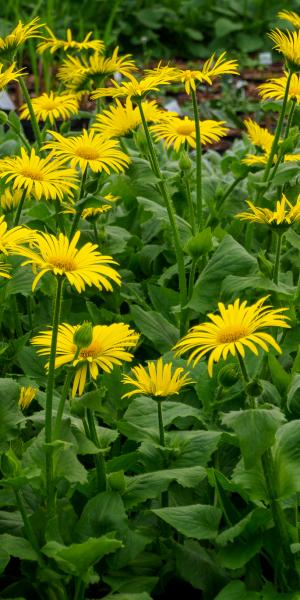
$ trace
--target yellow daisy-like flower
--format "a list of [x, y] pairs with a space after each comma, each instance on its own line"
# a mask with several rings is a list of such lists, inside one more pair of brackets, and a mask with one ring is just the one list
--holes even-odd
[[[38, 120], [46, 121], [48, 119], [52, 126], [57, 119], [66, 120], [78, 113], [79, 108], [78, 101], [75, 95], [69, 94], [57, 94], [51, 91], [49, 94], [43, 93], [42, 95], [31, 100], [32, 104], [33, 110]], [[20, 109], [21, 110], [20, 117], [22, 119], [30, 119], [31, 117], [27, 104], [23, 104]]]
[[36, 396], [37, 389], [33, 387], [29, 386], [22, 386], [20, 392], [19, 400], [18, 403], [22, 410], [25, 410]]
[[37, 17], [25, 25], [20, 21], [19, 21], [17, 26], [5, 37], [0, 39], [0, 60], [12, 61], [14, 57], [15, 52], [20, 48], [27, 39], [34, 38], [38, 38], [42, 37], [40, 34], [40, 30], [44, 25], [40, 23], [40, 19]]
[[[102, 214], [107, 212], [112, 209], [112, 205], [102, 203], [100, 199], [98, 202], [94, 200], [92, 205], [83, 209], [81, 216], [82, 219], [95, 218]], [[115, 196], [110, 193], [104, 196], [103, 195], [103, 200], [113, 203], [121, 198], [119, 196]], [[76, 215], [77, 212], [74, 206], [67, 205], [66, 209], [63, 212], [66, 214], [71, 214]]]
[[[97, 115], [95, 123], [93, 125], [93, 129], [99, 133], [102, 137], [106, 138], [119, 137], [127, 135], [136, 129], [142, 122], [138, 107], [133, 107], [131, 100], [127, 97], [125, 106], [116, 98], [116, 105], [111, 105], [108, 109]], [[147, 122], [155, 121], [159, 120], [163, 112], [154, 101], [148, 102], [142, 102], [143, 111]]]
[[256, 207], [251, 201], [247, 201], [250, 211], [239, 213], [235, 216], [239, 219], [259, 223], [276, 226], [284, 226], [286, 227], [290, 225], [294, 222], [300, 221], [300, 196], [295, 205], [292, 205], [283, 194], [281, 200], [276, 202], [276, 209], [275, 211], [265, 208]]
[[13, 182], [13, 190], [26, 190], [26, 196], [34, 195], [39, 201], [41, 198], [50, 199], [57, 199], [62, 200], [64, 195], [73, 196], [73, 191], [78, 189], [76, 172], [72, 169], [63, 167], [63, 160], [53, 159], [50, 155], [46, 158], [41, 158], [36, 154], [33, 148], [29, 156], [23, 147], [21, 149], [21, 156], [9, 157], [0, 160], [0, 178], [5, 180], [6, 183]]
[[5, 263], [0, 259], [0, 277], [7, 278], [5, 279], [10, 279], [11, 277], [11, 275], [9, 273], [10, 265], [9, 265]]
[[84, 50], [92, 50], [100, 53], [104, 51], [105, 47], [103, 40], [91, 40], [92, 32], [88, 33], [81, 42], [79, 42], [73, 39], [71, 29], [67, 29], [67, 40], [58, 39], [49, 27], [45, 27], [50, 37], [44, 39], [37, 47], [38, 52], [41, 54], [48, 50], [49, 50], [52, 55], [60, 49], [66, 52], [69, 50], [81, 51]]
[[226, 60], [226, 52], [223, 52], [215, 61], [215, 52], [204, 64], [201, 70], [180, 70], [178, 74], [178, 80], [185, 84], [186, 93], [190, 94], [192, 90], [196, 91], [196, 82], [202, 83], [204, 82], [212, 85], [214, 79], [222, 75], [231, 74], [238, 74], [238, 63], [234, 60]]
[[16, 81], [18, 77], [20, 77], [23, 73], [23, 69], [16, 71], [14, 71], [15, 66], [15, 62], [7, 68], [8, 69], [3, 70], [3, 65], [4, 64], [0, 63], [0, 90], [1, 90], [13, 81]]
[[181, 367], [173, 370], [173, 364], [169, 363], [163, 364], [162, 357], [156, 362], [149, 361], [146, 368], [141, 365], [136, 366], [132, 370], [133, 377], [129, 375], [124, 375], [122, 382], [133, 386], [133, 390], [123, 395], [123, 398], [132, 396], [136, 394], [144, 394], [156, 397], [166, 397], [174, 394], [178, 394], [183, 387], [193, 382], [188, 373]]
[[32, 241], [35, 237], [35, 231], [25, 227], [21, 226], [14, 227], [9, 230], [4, 216], [0, 216], [0, 253], [7, 255], [18, 253], [23, 244]]
[[251, 142], [255, 145], [267, 152], [271, 149], [274, 137], [266, 128], [260, 127], [257, 123], [250, 119], [245, 119], [244, 124], [247, 130], [247, 134]]
[[[55, 364], [55, 368], [59, 368], [63, 365], [70, 363], [77, 368], [74, 379], [72, 391], [72, 396], [83, 393], [88, 371], [92, 379], [97, 379], [100, 369], [106, 372], [110, 372], [114, 365], [121, 365], [123, 361], [128, 362], [132, 360], [133, 356], [128, 350], [136, 346], [140, 336], [126, 324], [120, 323], [109, 325], [97, 325], [93, 327], [91, 343], [86, 347], [81, 348], [79, 352], [74, 340], [74, 335], [79, 330], [80, 325], [74, 326], [64, 323], [58, 326], [57, 348]], [[37, 353], [43, 356], [50, 356], [52, 337], [52, 329], [42, 332], [31, 340], [33, 344], [42, 347]], [[49, 363], [46, 366], [48, 369]]]
[[[269, 156], [269, 153], [264, 153], [263, 155], [259, 155], [247, 154], [246, 156], [241, 162], [248, 166], [263, 166], [267, 164]], [[284, 157], [283, 162], [289, 162], [293, 161], [296, 162], [300, 161], [300, 154], [285, 154]], [[277, 155], [275, 155], [273, 160], [273, 164], [276, 163], [277, 159]]]
[[99, 85], [103, 78], [110, 76], [117, 72], [127, 77], [137, 68], [134, 62], [131, 58], [132, 55], [118, 56], [118, 46], [114, 51], [111, 57], [107, 57], [101, 56], [98, 52], [87, 58], [71, 57], [67, 57], [58, 71], [58, 77], [69, 90], [78, 90], [83, 89], [88, 90], [90, 84]]
[[[182, 145], [183, 145], [187, 142], [192, 148], [196, 148], [195, 133], [195, 125], [194, 120], [189, 119], [187, 116], [183, 119], [171, 116], [170, 118], [165, 117], [161, 123], [151, 126], [150, 129], [154, 136], [155, 140], [164, 140], [164, 142], [167, 147], [174, 146], [175, 151], [179, 151]], [[212, 120], [200, 121], [200, 131], [201, 141], [203, 145], [209, 144], [220, 140], [227, 133], [228, 129], [224, 126], [224, 122], [219, 122]]]
[[300, 28], [300, 17], [296, 12], [285, 10], [281, 10], [283, 11], [278, 12], [277, 16], [281, 19], [289, 22], [295, 26], [296, 28]]
[[288, 62], [292, 68], [299, 70], [300, 64], [300, 30], [291, 32], [291, 31], [282, 32], [281, 30], [277, 28], [269, 33], [268, 35], [274, 43], [274, 48], [283, 55]]
[[270, 327], [280, 327], [289, 328], [287, 321], [288, 317], [282, 314], [287, 308], [274, 309], [270, 306], [263, 304], [268, 297], [264, 297], [251, 306], [247, 306], [247, 301], [240, 303], [239, 299], [225, 307], [223, 303], [218, 304], [220, 314], [208, 314], [210, 321], [192, 327], [186, 335], [175, 345], [174, 349], [177, 356], [191, 350], [188, 361], [195, 365], [205, 354], [210, 353], [208, 364], [208, 374], [212, 376], [214, 362], [218, 362], [221, 357], [225, 360], [230, 352], [235, 357], [238, 353], [241, 357], [245, 356], [245, 347], [250, 349], [254, 354], [258, 355], [257, 345], [267, 352], [270, 346], [274, 347], [277, 352], [281, 353], [281, 349], [275, 339], [269, 334], [260, 330]]
[[104, 97], [127, 97], [132, 99], [139, 98], [143, 98], [151, 91], [159, 91], [159, 86], [169, 84], [178, 77], [168, 70], [168, 73], [162, 70], [160, 71], [151, 73], [140, 80], [138, 80], [132, 75], [127, 76], [129, 80], [119, 84], [112, 80], [113, 87], [99, 88], [91, 95], [93, 99]]
[[[265, 83], [258, 86], [259, 93], [263, 100], [268, 99], [283, 100], [287, 83], [288, 73], [287, 75], [286, 71], [284, 76], [279, 78], [273, 78], [269, 80]], [[297, 103], [300, 103], [300, 76], [295, 73], [293, 73], [291, 77], [290, 85], [288, 95], [288, 99], [296, 99]]]
[[9, 188], [5, 188], [3, 192], [1, 193], [0, 202], [1, 207], [4, 212], [8, 212], [13, 210], [17, 208], [22, 197], [22, 192], [21, 190], [17, 191], [14, 191]]
[[129, 157], [119, 149], [118, 142], [114, 140], [106, 140], [101, 136], [96, 134], [93, 130], [89, 131], [83, 130], [82, 136], [74, 136], [66, 138], [60, 134], [54, 131], [50, 132], [55, 141], [47, 142], [42, 148], [52, 150], [54, 156], [58, 156], [64, 162], [69, 162], [72, 168], [79, 166], [82, 171], [85, 171], [89, 166], [92, 171], [97, 172], [105, 171], [108, 174], [113, 171], [117, 172], [123, 172], [131, 162]]
[[100, 290], [104, 288], [107, 292], [113, 290], [110, 279], [119, 285], [121, 280], [117, 271], [109, 265], [118, 263], [110, 256], [102, 255], [98, 250], [98, 246], [90, 243], [85, 243], [79, 250], [76, 246], [80, 236], [80, 232], [76, 232], [71, 241], [66, 236], [61, 233], [56, 238], [54, 235], [45, 233], [36, 233], [34, 240], [29, 248], [25, 248], [19, 249], [18, 254], [27, 258], [23, 265], [31, 264], [35, 270], [39, 270], [33, 282], [32, 288], [33, 292], [38, 282], [46, 272], [52, 272], [54, 275], [66, 277], [70, 285], [74, 286], [79, 293], [85, 290], [86, 285], [89, 286], [95, 285]]

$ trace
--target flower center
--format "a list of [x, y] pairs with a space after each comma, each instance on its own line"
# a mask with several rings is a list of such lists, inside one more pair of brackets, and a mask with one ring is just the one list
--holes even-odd
[[75, 262], [72, 258], [65, 257], [61, 257], [57, 256], [59, 257], [50, 257], [49, 259], [49, 263], [58, 269], [65, 272], [75, 271], [77, 267], [76, 263]]
[[189, 135], [194, 132], [194, 123], [192, 122], [184, 121], [180, 123], [179, 123], [176, 128], [178, 134], [183, 135]]
[[90, 358], [94, 359], [98, 357], [101, 351], [100, 345], [96, 342], [92, 342], [89, 346], [80, 350], [80, 355], [79, 353], [80, 358], [84, 359], [88, 359]]
[[34, 180], [41, 181], [44, 179], [43, 174], [41, 171], [33, 168], [27, 167], [29, 168], [23, 168], [21, 172], [21, 175], [23, 175], [23, 177], [28, 178]]
[[51, 111], [55, 109], [59, 106], [60, 103], [56, 100], [46, 99], [43, 106], [44, 110], [49, 111]]
[[94, 160], [98, 159], [100, 155], [98, 150], [97, 150], [91, 146], [80, 146], [76, 149], [75, 154], [81, 158], [88, 160]]
[[217, 341], [219, 344], [230, 343], [237, 341], [248, 335], [248, 333], [249, 333], [247, 328], [240, 325], [230, 325], [226, 327], [225, 327], [218, 333], [217, 337]]

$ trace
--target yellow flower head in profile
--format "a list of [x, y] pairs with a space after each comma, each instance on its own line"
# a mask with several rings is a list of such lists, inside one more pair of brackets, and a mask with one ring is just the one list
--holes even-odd
[[300, 28], [300, 17], [296, 12], [285, 10], [281, 10], [283, 11], [278, 12], [277, 16], [281, 19], [289, 22], [297, 28]]
[[63, 162], [70, 162], [71, 168], [79, 167], [84, 172], [88, 167], [95, 172], [100, 172], [105, 171], [108, 175], [113, 171], [119, 173], [124, 171], [130, 163], [130, 159], [124, 152], [119, 149], [118, 142], [114, 140], [107, 140], [93, 131], [83, 130], [82, 135], [78, 136], [65, 137], [54, 131], [50, 132], [54, 140], [46, 143], [42, 148], [52, 150], [53, 155], [60, 158]]
[[[127, 97], [125, 105], [122, 105], [120, 101], [116, 98], [116, 105], [112, 105], [97, 116], [92, 128], [104, 138], [120, 137], [127, 135], [136, 129], [142, 122], [138, 107], [133, 107], [131, 100]], [[145, 101], [142, 104], [143, 111], [147, 122], [156, 121], [160, 119], [162, 111], [154, 101], [149, 102]]]
[[103, 40], [91, 40], [92, 32], [87, 33], [87, 34], [81, 42], [79, 42], [73, 39], [71, 29], [67, 29], [67, 40], [58, 39], [49, 27], [46, 27], [49, 37], [46, 38], [38, 45], [37, 49], [40, 54], [42, 54], [46, 51], [49, 50], [51, 54], [55, 53], [59, 50], [66, 52], [70, 50], [79, 51], [92, 50], [100, 53], [104, 51], [105, 47]]
[[13, 81], [16, 81], [18, 77], [20, 77], [23, 73], [23, 69], [16, 71], [14, 71], [15, 66], [15, 62], [7, 68], [8, 69], [3, 70], [3, 65], [4, 64], [0, 63], [0, 90], [1, 90]]
[[256, 207], [251, 201], [247, 201], [250, 211], [239, 213], [235, 216], [240, 219], [273, 226], [277, 228], [280, 227], [289, 227], [292, 223], [300, 221], [300, 197], [294, 206], [289, 202], [285, 195], [282, 195], [281, 200], [276, 202], [276, 209], [275, 211], [265, 208]]
[[280, 314], [288, 308], [273, 309], [270, 305], [263, 305], [267, 297], [264, 297], [251, 306], [247, 306], [247, 301], [240, 303], [239, 299], [225, 307], [223, 303], [218, 304], [220, 314], [208, 314], [210, 321], [192, 327], [186, 335], [175, 345], [174, 349], [177, 356], [191, 350], [188, 362], [193, 361], [194, 366], [206, 354], [210, 353], [208, 363], [208, 374], [212, 376], [214, 362], [218, 362], [221, 357], [225, 360], [230, 352], [234, 357], [238, 354], [245, 357], [245, 347], [250, 349], [254, 354], [258, 355], [258, 345], [266, 352], [270, 351], [268, 345], [273, 346], [277, 352], [281, 353], [281, 349], [274, 338], [268, 333], [262, 330], [268, 327], [279, 327], [290, 328], [286, 321], [289, 317]]
[[[79, 108], [76, 96], [69, 94], [57, 94], [51, 91], [50, 94], [44, 93], [42, 95], [31, 100], [34, 113], [38, 120], [46, 121], [48, 119], [51, 125], [53, 125], [57, 119], [64, 120], [70, 119], [74, 115], [78, 113]], [[22, 119], [30, 119], [30, 113], [27, 104], [23, 104], [20, 109], [21, 110], [20, 117]]]
[[51, 272], [57, 276], [65, 276], [71, 286], [74, 286], [79, 293], [85, 290], [85, 287], [94, 285], [100, 290], [104, 288], [107, 291], [112, 291], [111, 280], [120, 285], [120, 277], [117, 271], [110, 265], [116, 263], [111, 256], [102, 255], [98, 250], [98, 246], [90, 243], [85, 243], [79, 250], [76, 246], [80, 236], [80, 232], [76, 232], [71, 241], [66, 236], [61, 233], [57, 237], [51, 234], [37, 232], [30, 248], [25, 248], [19, 249], [18, 253], [27, 258], [23, 265], [31, 264], [35, 270], [39, 271], [35, 277], [32, 287], [33, 292], [40, 278], [47, 272]]
[[202, 69], [194, 70], [180, 70], [178, 74], [178, 80], [185, 84], [185, 93], [190, 94], [192, 89], [194, 92], [196, 89], [197, 82], [202, 83], [204, 82], [210, 85], [212, 85], [214, 79], [222, 75], [231, 74], [238, 74], [238, 63], [234, 60], [226, 60], [226, 52], [223, 52], [215, 61], [215, 52], [204, 64]]
[[188, 373], [182, 368], [173, 369], [173, 363], [168, 363], [164, 364], [162, 358], [159, 358], [157, 362], [149, 361], [146, 368], [141, 365], [136, 366], [132, 370], [132, 376], [126, 375], [122, 378], [123, 383], [133, 386], [132, 390], [123, 395], [123, 397], [130, 397], [136, 394], [144, 394], [156, 397], [166, 397], [174, 394], [178, 394], [183, 387], [193, 382]]
[[99, 88], [91, 95], [93, 99], [104, 97], [121, 97], [133, 99], [142, 99], [151, 91], [159, 91], [161, 85], [167, 85], [176, 80], [176, 77], [173, 72], [169, 70], [165, 73], [164, 69], [147, 75], [139, 80], [132, 75], [127, 76], [129, 80], [119, 84], [112, 80], [113, 87]]
[[10, 279], [11, 277], [10, 273], [9, 275], [10, 265], [7, 264], [0, 259], [0, 277], [2, 277], [6, 279]]
[[96, 52], [88, 58], [82, 57], [83, 58], [68, 56], [64, 61], [58, 71], [58, 77], [68, 89], [76, 91], [79, 90], [88, 90], [90, 85], [99, 85], [105, 77], [113, 76], [117, 72], [127, 77], [137, 68], [134, 62], [131, 58], [132, 55], [118, 56], [118, 46], [114, 51], [111, 57], [105, 57]]
[[300, 71], [300, 30], [291, 32], [291, 31], [282, 32], [280, 29], [275, 29], [268, 34], [274, 43], [274, 48], [284, 56], [289, 66], [293, 70]]
[[13, 190], [25, 190], [27, 196], [33, 195], [38, 201], [42, 198], [53, 200], [56, 199], [62, 200], [65, 195], [72, 196], [74, 190], [78, 189], [76, 172], [72, 169], [64, 167], [62, 161], [51, 157], [41, 158], [36, 154], [34, 148], [29, 155], [22, 146], [21, 151], [21, 156], [8, 157], [0, 160], [0, 178], [5, 180], [6, 183], [13, 182]]
[[4, 216], [0, 216], [0, 252], [5, 255], [8, 255], [18, 253], [24, 243], [30, 242], [35, 236], [35, 231], [30, 229], [26, 227], [20, 226], [14, 227], [9, 230]]
[[[133, 356], [128, 350], [135, 347], [138, 341], [140, 336], [126, 324], [120, 323], [109, 325], [97, 325], [92, 328], [92, 342], [86, 347], [81, 347], [79, 351], [77, 346], [74, 342], [74, 337], [81, 325], [74, 326], [64, 323], [58, 326], [57, 350], [56, 352], [55, 369], [67, 364], [72, 364], [76, 369], [72, 391], [72, 396], [83, 394], [88, 371], [90, 376], [93, 380], [97, 379], [100, 369], [107, 373], [111, 371], [114, 365], [120, 365], [124, 362], [128, 362], [132, 360]], [[37, 353], [43, 356], [50, 356], [52, 337], [52, 329], [42, 332], [31, 340], [33, 344], [41, 347]], [[48, 369], [49, 363], [46, 366]]]
[[[283, 100], [287, 84], [288, 75], [285, 71], [285, 76], [277, 78], [273, 78], [269, 80], [265, 83], [258, 86], [259, 93], [263, 100], [270, 99], [279, 100]], [[288, 95], [288, 99], [295, 99], [298, 104], [300, 103], [300, 76], [295, 73], [293, 73], [291, 77], [290, 85]]]
[[5, 212], [9, 212], [16, 209], [19, 204], [22, 197], [22, 192], [21, 190], [17, 191], [12, 190], [9, 188], [5, 188], [3, 192], [1, 193], [0, 200], [1, 209]]
[[[161, 122], [150, 127], [150, 131], [153, 133], [155, 140], [163, 140], [167, 147], [174, 146], [175, 151], [179, 151], [182, 145], [189, 144], [192, 148], [196, 148], [195, 133], [195, 125], [194, 120], [188, 118], [187, 116], [182, 119], [178, 117], [169, 116], [169, 118], [165, 117]], [[204, 145], [219, 141], [227, 133], [228, 129], [224, 126], [224, 122], [219, 122], [212, 120], [199, 121], [200, 125], [200, 131], [201, 143]]]
[[24, 410], [31, 404], [32, 400], [36, 397], [37, 389], [33, 387], [29, 386], [22, 386], [20, 392], [19, 400], [18, 403], [21, 409]]
[[15, 52], [22, 46], [27, 39], [43, 37], [40, 34], [40, 29], [44, 26], [40, 22], [39, 18], [37, 17], [25, 25], [20, 21], [19, 21], [17, 26], [5, 37], [0, 39], [0, 60], [11, 61], [13, 60]]
[[271, 149], [274, 137], [266, 128], [260, 127], [257, 123], [250, 119], [246, 119], [244, 122], [247, 132], [247, 134], [251, 142], [256, 146], [267, 152]]
[[[112, 204], [105, 204], [99, 200], [93, 200], [91, 206], [85, 207], [82, 212], [81, 217], [83, 219], [90, 219], [88, 218], [94, 219], [98, 218], [102, 214], [107, 212], [113, 208]], [[119, 196], [115, 196], [109, 193], [103, 196], [103, 200], [107, 202], [113, 203], [121, 198]], [[65, 210], [63, 211], [65, 214], [69, 214], [76, 215], [77, 212], [75, 206], [67, 205]]]

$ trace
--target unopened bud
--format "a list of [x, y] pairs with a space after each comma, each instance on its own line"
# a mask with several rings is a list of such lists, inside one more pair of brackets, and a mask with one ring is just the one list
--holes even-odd
[[212, 248], [212, 236], [210, 227], [205, 229], [188, 240], [185, 247], [185, 252], [191, 256], [192, 258], [196, 259], [208, 253]]
[[77, 347], [79, 349], [85, 348], [89, 346], [91, 344], [93, 336], [93, 327], [91, 323], [87, 321], [85, 321], [74, 334], [73, 338], [73, 342]]
[[253, 379], [255, 380], [250, 381], [246, 386], [246, 391], [249, 396], [253, 397], [257, 397], [261, 395], [263, 391], [263, 388], [259, 380]]
[[229, 388], [233, 386], [240, 378], [240, 372], [237, 365], [232, 364], [228, 364], [223, 367], [220, 371], [218, 375], [218, 382], [222, 387]]
[[123, 471], [119, 471], [117, 472], [113, 472], [108, 475], [108, 480], [110, 489], [117, 492], [121, 493], [125, 491], [126, 487], [126, 483]]
[[4, 124], [8, 122], [8, 118], [7, 114], [3, 111], [0, 111], [0, 123], [3, 124]]
[[185, 151], [183, 151], [180, 157], [179, 162], [179, 166], [182, 172], [183, 171], [190, 171], [192, 167], [192, 162], [187, 152]]

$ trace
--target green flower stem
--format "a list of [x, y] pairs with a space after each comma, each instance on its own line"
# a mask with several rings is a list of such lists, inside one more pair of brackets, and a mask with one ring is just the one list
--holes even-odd
[[192, 296], [194, 287], [195, 277], [197, 268], [197, 264], [198, 260], [194, 258], [195, 259], [192, 259], [191, 267], [189, 276], [188, 293], [188, 300], [190, 300]]
[[27, 514], [24, 503], [22, 493], [20, 490], [14, 490], [18, 508], [20, 512], [23, 521], [25, 534], [32, 547], [38, 555], [39, 564], [43, 564], [44, 560], [40, 550], [38, 542], [30, 521]]
[[96, 244], [100, 247], [100, 242], [97, 227], [97, 220], [93, 220], [92, 223], [94, 234]]
[[[83, 209], [84, 208], [80, 208], [75, 214], [71, 228], [70, 235], [70, 239], [72, 239], [77, 229]], [[87, 176], [87, 167], [84, 172], [82, 174], [81, 183], [79, 193], [77, 200], [78, 203], [82, 198], [84, 194], [84, 190]]]
[[286, 87], [279, 119], [277, 125], [273, 142], [269, 156], [268, 161], [266, 165], [264, 173], [263, 180], [265, 182], [269, 181], [270, 177], [270, 171], [272, 167], [273, 163], [274, 155], [275, 157], [277, 151], [284, 120], [289, 91], [291, 81], [292, 73], [293, 72], [289, 71]]
[[11, 296], [11, 302], [14, 315], [15, 327], [15, 332], [17, 336], [17, 337], [21, 337], [23, 334], [23, 332], [21, 320], [19, 311], [17, 299], [16, 295]]
[[[102, 453], [95, 454], [95, 461], [97, 480], [98, 492], [106, 491], [107, 487], [106, 474], [106, 470], [105, 461]], [[95, 419], [93, 411], [87, 408], [87, 420], [90, 434], [90, 438], [93, 442], [97, 448], [101, 448], [96, 429], [95, 423]]]
[[224, 203], [226, 199], [227, 199], [238, 184], [244, 179], [245, 179], [245, 175], [237, 177], [230, 185], [229, 185], [227, 189], [224, 193], [222, 197], [219, 199], [218, 204], [218, 211]]
[[196, 185], [197, 207], [197, 222], [199, 230], [201, 230], [203, 226], [203, 216], [202, 187], [202, 148], [201, 139], [200, 124], [198, 107], [197, 103], [196, 90], [191, 89], [194, 117], [195, 124], [196, 146]]
[[26, 189], [24, 189], [19, 203], [17, 207], [17, 208], [14, 221], [14, 227], [18, 226], [19, 223], [22, 210], [26, 196]]
[[[293, 119], [296, 105], [296, 100], [292, 99], [291, 109], [290, 110], [286, 127], [284, 135], [284, 140], [288, 138], [290, 128], [292, 124]], [[272, 178], [274, 178], [279, 166], [282, 161], [283, 155], [284, 157], [283, 152], [279, 148], [278, 157], [272, 173]]]
[[60, 230], [64, 235], [65, 233], [65, 227], [64, 220], [64, 216], [61, 212], [61, 205], [59, 200], [57, 199], [53, 202], [55, 202], [55, 210], [56, 226], [57, 230]]
[[278, 284], [280, 267], [280, 261], [282, 244], [282, 240], [283, 234], [281, 233], [277, 233], [276, 253], [272, 279], [275, 284]]
[[250, 381], [243, 358], [240, 354], [241, 353], [237, 352], [237, 357], [242, 376], [245, 383], [246, 384], [248, 384]]
[[[53, 435], [54, 439], [59, 439], [61, 429], [61, 425], [64, 409], [68, 394], [73, 374], [74, 374], [74, 370], [71, 366], [68, 370], [67, 375], [65, 379], [57, 412], [55, 424], [54, 431]], [[75, 353], [73, 360], [76, 360], [79, 352]]]
[[194, 213], [194, 208], [191, 193], [189, 181], [189, 176], [190, 175], [186, 174], [183, 176], [183, 180], [185, 185], [186, 195], [189, 212], [191, 229], [192, 230], [192, 234], [195, 235], [196, 233], [196, 225]]
[[[157, 403], [158, 416], [159, 434], [160, 444], [164, 449], [165, 447], [165, 442], [164, 427], [163, 423], [162, 406], [162, 399], [161, 399], [157, 397], [155, 399]], [[168, 496], [168, 491], [164, 491], [161, 495], [161, 503], [162, 507], [167, 507], [169, 503]], [[166, 462], [164, 456], [164, 467], [167, 468]]]
[[84, 596], [86, 585], [83, 580], [79, 577], [77, 579], [76, 577], [75, 590], [73, 600], [83, 600], [84, 598]]
[[[57, 342], [58, 328], [60, 319], [63, 284], [64, 280], [62, 276], [57, 276], [57, 287], [53, 311], [52, 334], [49, 364], [46, 399], [45, 424], [45, 440], [46, 444], [51, 444], [52, 440], [52, 413], [53, 397], [55, 377], [55, 363]], [[46, 449], [46, 476], [47, 498], [48, 511], [50, 515], [54, 513], [54, 498], [53, 475], [53, 464], [52, 447], [48, 446]]]
[[7, 120], [5, 123], [8, 127], [9, 126], [12, 131], [18, 135], [16, 136], [18, 136], [25, 147], [28, 153], [30, 153], [31, 149], [31, 145], [30, 144], [24, 135], [19, 130], [17, 126], [8, 119]]
[[34, 133], [38, 147], [40, 148], [42, 141], [41, 133], [39, 127], [33, 108], [30, 96], [26, 85], [22, 77], [21, 76], [18, 80], [26, 103], [27, 103], [28, 108]]
[[180, 333], [182, 336], [185, 332], [185, 328], [186, 312], [184, 308], [187, 300], [187, 288], [185, 272], [184, 257], [177, 225], [176, 220], [176, 215], [172, 199], [167, 188], [165, 180], [160, 169], [159, 163], [145, 117], [142, 105], [141, 99], [138, 99], [137, 101], [146, 138], [150, 157], [150, 163], [155, 176], [158, 178], [159, 182], [158, 186], [165, 203], [173, 235], [178, 269], [180, 300], [181, 311], [180, 318]]
[[[261, 458], [261, 462], [271, 510], [274, 523], [280, 543], [278, 545], [279, 551], [281, 550], [284, 562], [285, 571], [293, 572], [294, 577], [296, 574], [296, 569], [295, 558], [291, 551], [290, 546], [293, 540], [290, 540], [286, 521], [282, 507], [279, 500], [275, 482], [276, 481], [275, 466], [271, 450], [269, 449], [264, 452]], [[285, 591], [287, 591], [291, 588], [286, 587]], [[285, 577], [283, 583], [285, 584], [286, 579]]]

